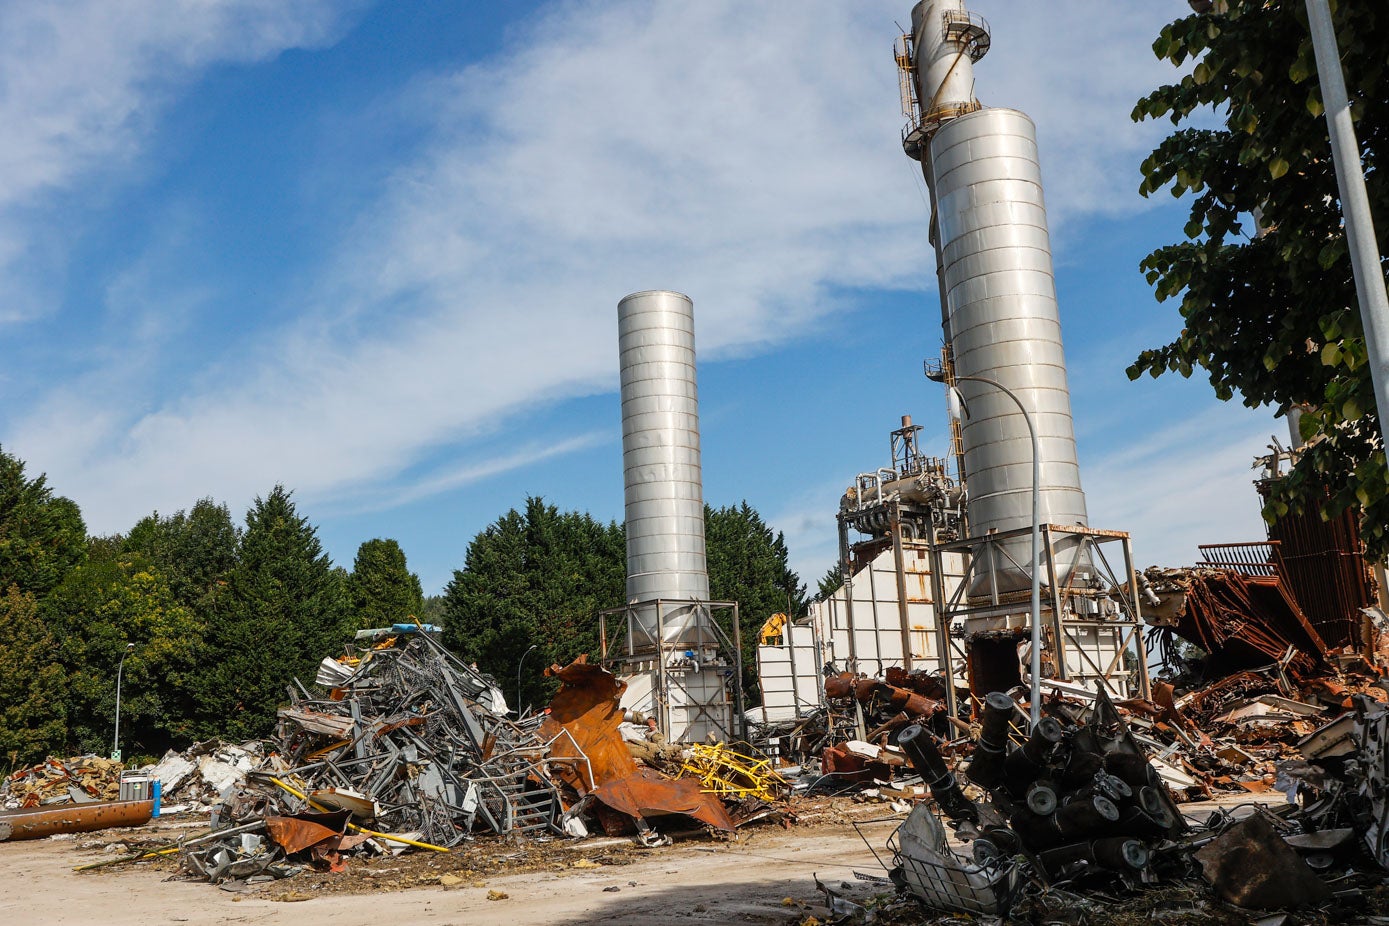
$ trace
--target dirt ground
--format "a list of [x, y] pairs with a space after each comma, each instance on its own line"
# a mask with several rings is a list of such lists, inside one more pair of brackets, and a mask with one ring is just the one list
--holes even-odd
[[[410, 853], [395, 859], [379, 859], [345, 875], [300, 875], [247, 894], [230, 893], [203, 882], [171, 880], [172, 865], [128, 864], [91, 872], [75, 873], [75, 866], [116, 856], [104, 850], [112, 844], [169, 842], [204, 822], [172, 818], [144, 828], [83, 834], [71, 839], [0, 843], [0, 923], [51, 926], [263, 923], [290, 926], [380, 926], [384, 921], [425, 926], [491, 926], [683, 923], [693, 924], [793, 924], [812, 914], [824, 919], [823, 896], [814, 888], [813, 875], [836, 886], [849, 880], [860, 897], [885, 889], [854, 879], [854, 870], [881, 876], [886, 874], [854, 827], [841, 821], [791, 829], [770, 825], [747, 828], [733, 842], [699, 838], [652, 850], [636, 849], [612, 839], [549, 843], [540, 853], [528, 854], [492, 843], [445, 856]], [[859, 823], [864, 835], [880, 850], [898, 821]]]

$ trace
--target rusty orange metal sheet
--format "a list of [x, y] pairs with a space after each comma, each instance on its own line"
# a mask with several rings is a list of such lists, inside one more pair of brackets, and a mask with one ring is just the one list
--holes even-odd
[[[635, 773], [638, 767], [619, 731], [623, 716], [620, 699], [627, 686], [601, 666], [589, 664], [583, 655], [567, 666], [550, 666], [544, 674], [559, 679], [563, 684], [552, 701], [540, 729], [542, 737], [552, 741], [551, 759], [576, 758], [577, 762], [557, 764], [556, 774], [583, 795], [605, 782], [623, 778]], [[587, 767], [579, 755], [588, 757]], [[560, 735], [567, 730], [569, 737]]]
[[[551, 759], [573, 757], [574, 763], [554, 763], [555, 774], [581, 794], [593, 793], [595, 798], [612, 809], [636, 818], [681, 813], [720, 829], [731, 830], [735, 827], [722, 803], [715, 796], [701, 792], [697, 779], [672, 780], [653, 770], [638, 766], [619, 730], [623, 715], [619, 699], [627, 686], [604, 668], [587, 663], [587, 656], [581, 656], [568, 666], [551, 666], [545, 673], [563, 682], [540, 728], [544, 739], [552, 740]], [[575, 744], [589, 762], [583, 762], [575, 748]]]
[[703, 792], [697, 779], [668, 779], [651, 769], [641, 768], [631, 775], [603, 783], [593, 793], [595, 798], [611, 808], [630, 816], [646, 818], [672, 814], [686, 815], [721, 830], [732, 831], [735, 827], [723, 804], [713, 796]]
[[118, 827], [142, 825], [150, 820], [153, 812], [153, 801], [145, 800], [62, 805], [28, 808], [0, 813], [0, 841], [13, 841], [42, 838], [57, 834], [86, 832]]
[[330, 848], [335, 849], [345, 831], [350, 812], [345, 810], [331, 813], [304, 813], [291, 816], [266, 816], [265, 821], [268, 837], [289, 855], [334, 840]]

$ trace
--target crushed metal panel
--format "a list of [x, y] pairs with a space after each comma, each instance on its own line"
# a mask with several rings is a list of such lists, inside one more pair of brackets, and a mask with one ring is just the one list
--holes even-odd
[[331, 813], [314, 813], [308, 812], [287, 816], [266, 816], [265, 821], [266, 829], [270, 839], [290, 855], [332, 840], [339, 840], [345, 834], [351, 811], [342, 810]]
[[1255, 813], [1231, 827], [1195, 854], [1205, 876], [1221, 899], [1247, 909], [1284, 909], [1322, 902], [1331, 898], [1332, 890], [1278, 834], [1262, 814]]
[[980, 866], [957, 855], [948, 848], [944, 826], [928, 804], [918, 803], [904, 822], [893, 835], [889, 845], [894, 854], [893, 879], [911, 893], [928, 909], [977, 915], [1006, 915], [1021, 882], [1017, 865], [1010, 860], [995, 866]]
[[602, 783], [593, 793], [593, 797], [608, 807], [635, 818], [646, 818], [674, 814], [686, 815], [721, 830], [731, 831], [736, 827], [722, 803], [710, 795], [703, 793], [696, 779], [670, 780], [651, 769], [643, 768], [628, 776]]
[[540, 727], [540, 736], [551, 741], [550, 756], [556, 775], [582, 794], [587, 794], [596, 785], [633, 774], [638, 768], [619, 730], [624, 716], [619, 702], [626, 685], [601, 666], [588, 664], [586, 656], [581, 656], [568, 666], [550, 666], [544, 674], [560, 679], [562, 686], [554, 697]]

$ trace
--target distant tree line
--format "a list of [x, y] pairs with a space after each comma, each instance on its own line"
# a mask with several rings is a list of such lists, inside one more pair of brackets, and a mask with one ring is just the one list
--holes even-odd
[[[332, 565], [308, 519], [298, 513], [290, 491], [279, 485], [255, 500], [239, 525], [226, 505], [207, 498], [171, 515], [151, 513], [122, 535], [89, 537], [77, 504], [55, 493], [43, 475], [29, 476], [22, 461], [0, 448], [0, 755], [11, 768], [54, 754], [111, 752], [117, 675], [122, 659], [121, 746], [127, 756], [151, 756], [212, 736], [236, 740], [267, 735], [296, 678], [309, 685], [322, 658], [337, 654], [357, 629], [410, 621], [444, 624], [446, 645], [498, 679], [509, 699], [516, 698], [515, 673], [528, 650], [520, 695], [523, 704], [544, 704], [552, 689], [540, 672], [544, 665], [598, 652], [598, 612], [624, 602], [624, 528], [530, 498], [478, 533], [443, 596], [426, 598], [397, 541], [375, 538], [360, 545], [351, 571]], [[788, 565], [784, 540], [746, 503], [706, 511], [711, 592], [716, 600], [739, 600], [747, 684], [755, 694], [754, 652], [758, 628], [775, 611], [803, 612], [806, 591]]]

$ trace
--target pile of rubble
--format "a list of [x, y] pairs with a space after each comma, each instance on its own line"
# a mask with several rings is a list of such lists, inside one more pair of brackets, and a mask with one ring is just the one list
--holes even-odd
[[655, 824], [670, 818], [727, 832], [774, 809], [790, 790], [768, 763], [721, 747], [675, 748], [650, 740], [648, 729], [619, 708], [625, 685], [604, 669], [580, 659], [545, 671], [562, 683], [548, 711], [521, 721], [511, 719], [496, 684], [448, 652], [432, 633], [400, 627], [378, 633], [339, 658], [322, 660], [316, 680], [320, 694], [295, 684], [273, 737], [262, 744], [201, 744], [185, 754], [169, 754], [150, 773], [160, 779], [169, 798], [193, 809], [212, 803], [211, 832], [158, 851], [177, 852], [188, 873], [217, 882], [285, 877], [308, 865], [339, 871], [348, 852], [398, 852], [411, 847], [443, 852], [483, 834], [539, 838], [588, 835], [595, 826], [610, 835], [631, 834], [646, 846], [668, 841]]
[[224, 743], [218, 739], [197, 743], [181, 753], [169, 750], [157, 765], [142, 768], [141, 772], [161, 782], [161, 798], [164, 812], [206, 811], [230, 796], [244, 784], [247, 774], [265, 760], [264, 745], [256, 740], [237, 745]]
[[10, 810], [75, 802], [116, 801], [119, 795], [121, 771], [125, 768], [121, 762], [91, 755], [63, 759], [49, 758], [37, 765], [15, 771], [0, 785], [0, 808]]

